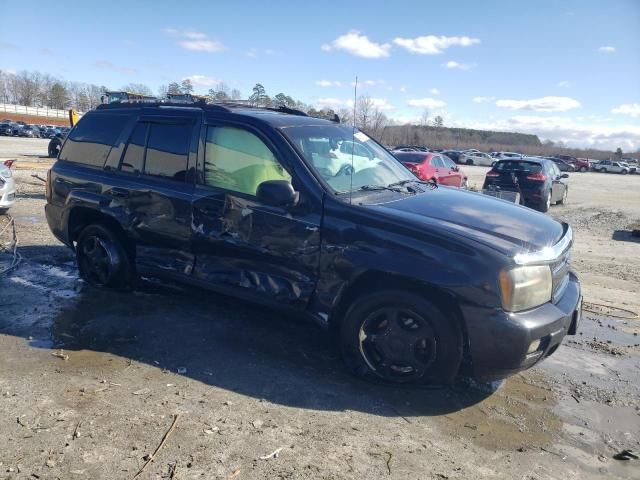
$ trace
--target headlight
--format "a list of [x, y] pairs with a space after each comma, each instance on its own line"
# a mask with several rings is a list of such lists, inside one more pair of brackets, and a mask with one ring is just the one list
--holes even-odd
[[550, 301], [552, 292], [552, 280], [551, 269], [547, 264], [540, 266], [523, 266], [501, 271], [499, 277], [499, 286], [504, 310], [514, 312], [530, 309]]

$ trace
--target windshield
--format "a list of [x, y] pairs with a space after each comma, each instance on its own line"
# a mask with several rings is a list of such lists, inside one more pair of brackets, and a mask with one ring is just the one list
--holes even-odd
[[283, 133], [294, 143], [304, 156], [308, 163], [336, 193], [344, 193], [359, 190], [366, 186], [378, 186], [385, 187], [393, 183], [417, 179], [390, 154], [363, 132], [357, 131], [354, 136], [352, 127], [341, 125], [320, 125], [316, 126], [286, 127], [282, 129]]

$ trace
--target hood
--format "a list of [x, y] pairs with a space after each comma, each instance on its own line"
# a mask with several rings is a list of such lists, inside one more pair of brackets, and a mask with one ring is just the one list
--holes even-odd
[[427, 228], [436, 226], [480, 242], [506, 255], [510, 256], [527, 251], [536, 251], [557, 243], [564, 234], [564, 226], [550, 217], [537, 211], [486, 195], [445, 187], [440, 187], [426, 193], [410, 196], [383, 203], [365, 205], [365, 208], [377, 209], [388, 215], [399, 217], [406, 222], [422, 224]]

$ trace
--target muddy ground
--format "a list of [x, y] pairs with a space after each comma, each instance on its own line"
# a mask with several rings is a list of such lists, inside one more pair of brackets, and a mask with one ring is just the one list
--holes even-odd
[[[98, 291], [79, 281], [71, 252], [52, 238], [43, 216], [44, 194], [42, 183], [30, 175], [45, 175], [49, 162], [37, 157], [45, 141], [0, 138], [0, 159], [21, 155], [15, 172], [20, 200], [10, 213], [15, 218], [23, 263], [0, 281], [0, 478], [134, 478], [178, 417], [165, 445], [138, 478], [219, 478], [434, 479], [475, 478], [536, 479], [640, 478], [640, 460], [618, 461], [612, 457], [623, 449], [640, 450], [640, 320], [609, 317], [616, 311], [586, 312], [578, 336], [566, 338], [561, 348], [541, 365], [500, 383], [480, 384], [464, 380], [449, 388], [425, 389], [391, 387], [364, 383], [346, 375], [321, 330], [299, 319], [203, 291], [150, 281], [133, 294]], [[569, 205], [552, 208], [549, 214], [572, 223], [576, 239], [572, 264], [583, 282], [585, 300], [640, 312], [640, 244], [626, 232], [630, 225], [640, 220], [640, 177], [588, 173], [572, 175]], [[486, 169], [468, 168], [472, 183], [479, 183]]]

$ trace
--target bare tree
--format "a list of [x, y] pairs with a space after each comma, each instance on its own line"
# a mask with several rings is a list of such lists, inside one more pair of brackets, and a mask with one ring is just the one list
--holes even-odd
[[240, 90], [236, 89], [232, 89], [231, 92], [231, 99], [234, 100], [238, 100], [242, 98], [242, 94], [241, 94]]
[[427, 126], [429, 125], [430, 111], [426, 108], [425, 108], [420, 118], [419, 125], [423, 126]]
[[130, 83], [122, 86], [122, 90], [125, 91], [144, 95], [153, 96], [153, 92], [147, 85], [140, 83]]

